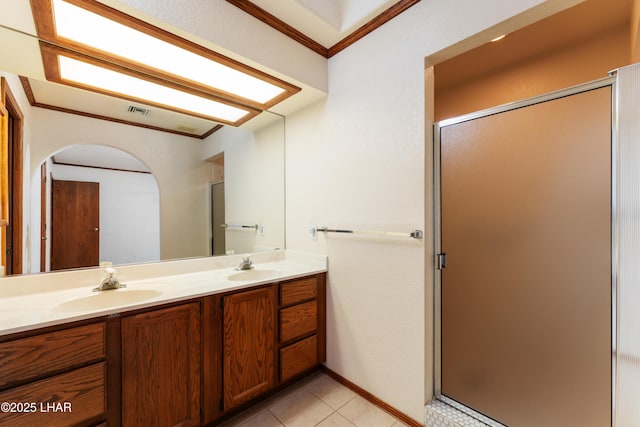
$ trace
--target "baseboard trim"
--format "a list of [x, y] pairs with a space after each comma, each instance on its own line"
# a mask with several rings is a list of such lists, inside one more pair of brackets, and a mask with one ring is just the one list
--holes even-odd
[[399, 420], [411, 427], [424, 427], [423, 424], [416, 421], [412, 418], [378, 398], [364, 389], [355, 384], [323, 365], [322, 364], [320, 370], [338, 382], [350, 389], [363, 398], [387, 412]]

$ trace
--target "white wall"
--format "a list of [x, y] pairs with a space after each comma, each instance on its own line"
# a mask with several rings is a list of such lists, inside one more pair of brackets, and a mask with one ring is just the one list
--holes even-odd
[[159, 191], [154, 177], [150, 174], [53, 164], [50, 170], [53, 179], [77, 181], [98, 182], [100, 186], [99, 206], [100, 210], [100, 238], [99, 257], [101, 261], [110, 261], [116, 264], [136, 263], [160, 260], [160, 244]]
[[[418, 421], [423, 420], [423, 404], [432, 398], [432, 319], [433, 267], [431, 150], [428, 101], [425, 96], [425, 58], [435, 54], [447, 56], [446, 49], [464, 40], [468, 47], [480, 43], [480, 36], [473, 38], [479, 32], [486, 42], [491, 27], [503, 28], [526, 24], [560, 7], [562, 2], [546, 2], [542, 7], [527, 11], [541, 2], [534, 0], [485, 0], [480, 3], [476, 0], [430, 0], [421, 2], [329, 60], [329, 94], [326, 100], [287, 117], [287, 248], [325, 254], [329, 256], [328, 293], [328, 367]], [[409, 232], [415, 228], [426, 230], [424, 241], [332, 235], [319, 235], [317, 242], [309, 239], [308, 228], [313, 225]], [[525, 12], [513, 20], [502, 22]]]
[[225, 212], [226, 222], [230, 224], [251, 225], [256, 224], [260, 226], [260, 231], [227, 228], [225, 238], [227, 251], [232, 250], [236, 253], [247, 253], [285, 247], [284, 236], [285, 231], [284, 214], [285, 207], [284, 168], [284, 119], [281, 118], [255, 131], [226, 127], [216, 132], [205, 141], [204, 152], [205, 158], [210, 158], [224, 152]]
[[[160, 191], [160, 255], [162, 259], [168, 259], [207, 255], [209, 251], [209, 205], [208, 182], [211, 166], [202, 160], [202, 144], [201, 140], [69, 114], [34, 107], [31, 124], [32, 138], [30, 165], [31, 177], [39, 182], [40, 163], [54, 153], [67, 146], [81, 144], [95, 144], [115, 147], [133, 155], [149, 166], [157, 181]], [[31, 203], [35, 210], [32, 221], [39, 229], [39, 192], [34, 184], [32, 191], [36, 197]], [[35, 248], [39, 247], [39, 231], [31, 236], [31, 245]]]

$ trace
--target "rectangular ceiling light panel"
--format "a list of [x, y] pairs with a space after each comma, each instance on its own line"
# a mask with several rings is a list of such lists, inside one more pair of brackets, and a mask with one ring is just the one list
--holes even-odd
[[97, 2], [93, 0], [31, 0], [39, 37], [53, 44], [106, 60], [142, 73], [188, 87], [255, 108], [264, 110], [298, 92], [300, 88], [238, 62]]
[[208, 118], [222, 120], [228, 123], [233, 123], [238, 121], [248, 114], [248, 111], [158, 84], [105, 68], [60, 55], [58, 55], [60, 76], [61, 80], [72, 82], [97, 89], [103, 89], [124, 96], [147, 101], [167, 107], [197, 114]]
[[74, 87], [149, 105], [230, 125], [238, 126], [259, 114], [260, 110], [218, 98], [213, 95], [205, 93], [132, 70], [66, 49], [54, 46], [46, 42], [39, 42], [47, 80]]

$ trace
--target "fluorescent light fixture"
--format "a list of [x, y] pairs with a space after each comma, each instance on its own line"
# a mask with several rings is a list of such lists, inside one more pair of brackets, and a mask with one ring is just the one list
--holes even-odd
[[493, 42], [496, 42], [501, 40], [505, 38], [506, 36], [506, 34], [502, 34], [504, 35], [501, 35], [489, 41]]
[[236, 122], [247, 115], [249, 111], [218, 102], [128, 75], [62, 55], [58, 55], [60, 77], [62, 80], [124, 96], [149, 102], [172, 109], [182, 110], [216, 120], [222, 120], [228, 122]]
[[202, 84], [206, 86], [263, 104], [283, 94], [286, 90], [275, 85], [157, 38], [144, 33], [62, 0], [53, 0], [55, 29], [59, 36], [94, 49], [154, 68], [154, 69]]
[[[105, 93], [116, 93], [121, 97], [152, 102], [158, 105], [173, 106], [175, 110], [185, 111], [229, 124], [238, 125], [299, 91], [298, 87], [131, 16], [95, 0], [30, 0], [38, 33], [47, 79]], [[99, 81], [77, 72], [71, 77], [71, 70], [90, 69], [92, 75], [104, 77]], [[111, 79], [122, 85], [116, 89], [112, 86]], [[163, 95], [163, 100], [149, 98], [153, 94], [157, 97]], [[152, 88], [143, 97], [140, 91]], [[212, 117], [213, 110], [222, 115]], [[170, 100], [164, 96], [171, 92]], [[187, 102], [196, 102], [191, 107]]]

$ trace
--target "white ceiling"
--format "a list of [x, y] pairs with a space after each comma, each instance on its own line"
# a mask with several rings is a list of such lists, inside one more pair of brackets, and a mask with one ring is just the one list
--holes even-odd
[[325, 47], [329, 48], [348, 36], [360, 27], [395, 4], [398, 0], [251, 0], [252, 3], [268, 12]]

